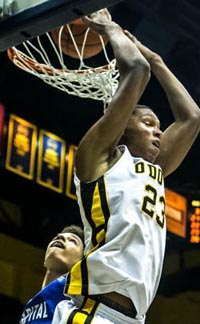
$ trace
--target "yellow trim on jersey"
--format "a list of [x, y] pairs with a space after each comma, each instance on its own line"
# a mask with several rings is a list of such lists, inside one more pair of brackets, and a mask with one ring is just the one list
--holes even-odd
[[92, 206], [91, 215], [93, 221], [95, 225], [95, 227], [101, 226], [101, 225], [105, 224], [105, 219], [102, 208], [101, 203], [101, 199], [99, 189], [99, 187], [98, 182], [95, 187], [94, 193], [93, 196]]
[[87, 298], [82, 307], [79, 309], [74, 310], [70, 315], [67, 321], [66, 320], [66, 324], [88, 324], [92, 322], [93, 316], [95, 312], [98, 305], [98, 302], [95, 301], [89, 298]]
[[[105, 238], [105, 231], [103, 228], [102, 230], [98, 232], [96, 238], [97, 236], [97, 242], [102, 242]], [[95, 248], [96, 249], [98, 246], [95, 247]]]
[[[81, 295], [82, 291], [82, 282], [81, 261], [78, 261], [73, 267], [71, 270], [70, 275], [70, 282], [67, 291], [68, 294], [76, 294]], [[73, 286], [71, 288], [71, 282], [73, 282]]]
[[79, 312], [77, 313], [76, 313], [71, 323], [75, 324], [79, 324], [84, 323], [87, 318], [87, 315], [80, 312]]
[[88, 279], [87, 258], [92, 252], [99, 248], [100, 245], [104, 243], [107, 229], [107, 225], [110, 215], [106, 193], [105, 178], [101, 177], [91, 188], [85, 195], [81, 195], [82, 203], [83, 208], [88, 221], [92, 229], [92, 238], [93, 248], [79, 261], [73, 266], [70, 272], [66, 286], [66, 294], [73, 294], [88, 295]]
[[97, 303], [96, 301], [89, 298], [88, 297], [84, 305], [81, 309], [89, 314], [91, 314], [91, 311], [92, 313], [94, 307]]
[[81, 270], [83, 262], [87, 260], [87, 256], [92, 253], [92, 252], [98, 248], [98, 244], [97, 246], [93, 248], [79, 261], [73, 266], [70, 272], [70, 279], [66, 288], [67, 289], [66, 292], [68, 294], [81, 295], [82, 293], [82, 277], [85, 278], [82, 275], [82, 270]]

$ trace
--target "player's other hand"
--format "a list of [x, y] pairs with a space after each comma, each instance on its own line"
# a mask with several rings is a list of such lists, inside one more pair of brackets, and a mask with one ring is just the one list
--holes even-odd
[[127, 30], [123, 30], [124, 34], [135, 44], [140, 51], [141, 53], [146, 59], [150, 64], [152, 67], [152, 64], [156, 62], [160, 62], [162, 60], [160, 56], [155, 52], [150, 49], [146, 46], [141, 43], [138, 39]]
[[124, 33], [131, 41], [137, 45], [138, 41], [136, 37], [127, 30], [125, 28]]

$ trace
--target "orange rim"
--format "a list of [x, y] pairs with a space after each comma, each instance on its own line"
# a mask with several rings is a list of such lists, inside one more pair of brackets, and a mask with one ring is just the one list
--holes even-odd
[[7, 49], [7, 54], [9, 58], [13, 63], [19, 67], [20, 67], [20, 62], [24, 62], [22, 63], [31, 70], [34, 70], [43, 74], [45, 70], [45, 72], [50, 75], [54, 75], [56, 71], [59, 75], [63, 72], [70, 73], [75, 73], [82, 74], [88, 71], [92, 71], [100, 73], [104, 71], [105, 70], [109, 70], [109, 64], [106, 64], [102, 66], [93, 68], [91, 67], [87, 69], [83, 70], [78, 70], [60, 69], [52, 68], [46, 64], [42, 64], [42, 68], [40, 64], [41, 63], [36, 62], [30, 58], [29, 58], [21, 53], [15, 48], [11, 47], [13, 48]]

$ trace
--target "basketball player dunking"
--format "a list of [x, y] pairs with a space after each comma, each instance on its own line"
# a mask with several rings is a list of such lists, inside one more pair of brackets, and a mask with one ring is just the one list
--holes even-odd
[[[116, 23], [109, 21], [105, 13], [102, 11], [95, 16], [83, 19], [93, 30], [102, 35], [107, 35], [114, 52], [120, 72], [120, 80], [118, 89], [103, 116], [90, 128], [81, 141], [78, 148], [75, 164], [75, 182], [77, 195], [85, 233], [85, 257], [73, 267], [67, 280], [65, 292], [72, 295], [85, 295], [84, 301], [81, 308], [72, 303], [64, 306], [58, 311], [55, 323], [84, 323], [101, 324], [112, 323], [116, 324], [129, 323], [144, 323], [147, 310], [155, 297], [161, 274], [164, 257], [166, 234], [164, 178], [173, 172], [181, 163], [198, 135], [200, 128], [200, 110], [184, 87], [168, 68], [161, 57], [140, 43], [127, 31], [123, 31]], [[166, 94], [175, 120], [165, 131], [161, 132], [159, 119], [149, 107], [137, 105], [150, 79], [151, 72], [157, 78]]]

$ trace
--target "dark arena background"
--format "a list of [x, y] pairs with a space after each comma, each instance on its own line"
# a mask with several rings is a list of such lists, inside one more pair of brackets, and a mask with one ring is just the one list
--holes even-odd
[[[8, 10], [4, 16], [0, 9], [0, 199], [0, 288], [1, 324], [17, 324], [23, 306], [30, 297], [40, 289], [44, 272], [43, 261], [45, 248], [52, 236], [66, 225], [73, 224], [81, 225], [72, 179], [73, 160], [76, 148], [83, 134], [103, 113], [103, 102], [70, 95], [46, 84], [34, 76], [19, 69], [8, 58], [6, 50], [36, 36], [82, 16], [91, 13], [104, 7], [108, 8], [114, 20], [124, 28], [129, 30], [142, 42], [153, 50], [159, 53], [172, 71], [182, 82], [200, 107], [200, 2], [196, 0], [163, 1], [165, 0], [83, 1], [62, 1], [46, 0], [30, 1], [28, 6], [24, 0], [15, 0], [13, 4], [14, 10], [11, 15]], [[168, 225], [166, 255], [163, 272], [158, 292], [147, 316], [147, 324], [200, 324], [200, 318], [200, 138], [199, 136], [179, 169], [166, 179], [167, 197], [166, 212]], [[159, 116], [163, 130], [173, 120], [166, 97], [156, 80], [152, 77], [140, 103], [150, 105]], [[53, 158], [53, 153], [45, 152], [46, 141], [50, 139], [55, 141], [60, 149], [61, 164], [57, 165]], [[95, 66], [102, 64], [102, 52], [87, 61]], [[27, 145], [30, 139], [24, 130], [28, 128], [34, 147]], [[50, 171], [44, 161], [42, 155], [44, 153], [51, 166]], [[68, 58], [72, 66], [74, 59]], [[6, 2], [2, 1], [5, 7]]]

